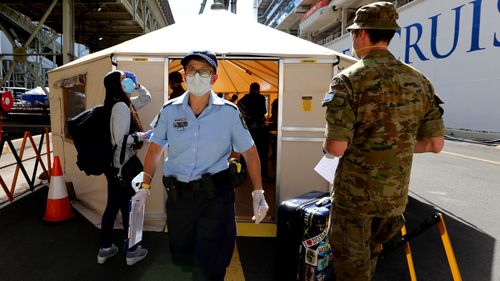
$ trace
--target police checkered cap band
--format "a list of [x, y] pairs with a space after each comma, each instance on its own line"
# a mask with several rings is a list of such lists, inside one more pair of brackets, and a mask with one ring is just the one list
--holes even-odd
[[188, 62], [193, 58], [200, 58], [204, 60], [208, 63], [213, 67], [216, 72], [217, 70], [217, 65], [218, 67], [217, 59], [215, 53], [214, 53], [210, 51], [192, 51], [181, 60], [181, 65], [185, 68]]

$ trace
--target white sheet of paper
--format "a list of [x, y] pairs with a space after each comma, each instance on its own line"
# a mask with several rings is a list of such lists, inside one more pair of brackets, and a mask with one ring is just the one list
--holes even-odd
[[330, 183], [333, 184], [336, 168], [337, 168], [339, 160], [337, 157], [335, 157], [324, 155], [322, 158], [315, 167], [314, 170], [320, 175], [324, 178]]

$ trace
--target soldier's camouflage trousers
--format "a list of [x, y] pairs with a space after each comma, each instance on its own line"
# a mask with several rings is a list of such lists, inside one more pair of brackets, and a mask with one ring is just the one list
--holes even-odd
[[332, 208], [329, 227], [329, 239], [333, 254], [333, 261], [336, 277], [336, 281], [370, 281], [375, 271], [377, 259], [382, 249], [382, 244], [388, 241], [399, 232], [404, 223], [404, 219], [402, 215], [393, 217], [377, 217], [362, 215], [354, 215], [343, 211], [336, 208]]

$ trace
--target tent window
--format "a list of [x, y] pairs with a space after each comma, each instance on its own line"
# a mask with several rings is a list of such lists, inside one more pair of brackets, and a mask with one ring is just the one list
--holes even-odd
[[[65, 120], [66, 120], [77, 115], [85, 110], [86, 99], [85, 86], [83, 85], [79, 85], [69, 88], [64, 88], [63, 92], [64, 98], [63, 97]], [[68, 128], [67, 127], [67, 123], [65, 123], [65, 134], [66, 138], [71, 139]]]
[[[85, 111], [86, 98], [86, 94], [85, 90], [86, 84], [86, 78], [87, 74], [85, 73], [68, 78], [59, 80], [54, 83], [54, 88], [58, 89], [62, 89], [63, 93], [63, 100], [64, 120], [75, 116], [81, 112]], [[64, 122], [64, 134], [67, 139], [71, 139], [67, 126], [67, 122]]]

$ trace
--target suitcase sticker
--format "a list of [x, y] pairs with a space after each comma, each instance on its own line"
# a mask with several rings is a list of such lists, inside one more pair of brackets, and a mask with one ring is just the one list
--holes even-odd
[[[305, 239], [307, 236], [307, 232], [314, 231], [313, 232], [322, 231], [317, 235], [303, 240], [300, 247], [302, 248], [301, 252], [304, 252], [304, 260], [298, 264], [302, 267], [300, 280], [311, 281], [323, 281], [330, 280], [332, 273], [332, 261], [333, 257], [327, 235], [327, 216], [325, 220], [316, 220], [313, 231], [307, 226], [304, 235]], [[310, 213], [306, 211], [306, 221], [310, 222], [315, 221], [314, 216], [316, 210], [313, 208]]]

